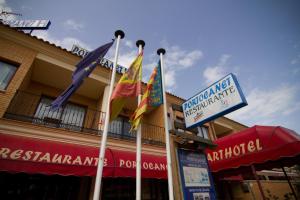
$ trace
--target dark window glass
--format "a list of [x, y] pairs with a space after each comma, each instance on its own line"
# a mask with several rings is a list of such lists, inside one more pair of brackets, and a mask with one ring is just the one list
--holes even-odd
[[198, 132], [197, 136], [202, 137], [206, 139], [210, 139], [208, 137], [208, 128], [204, 126], [200, 126], [202, 127], [196, 127], [198, 128]]
[[64, 107], [54, 111], [50, 110], [50, 105], [53, 100], [53, 99], [45, 97], [42, 97], [42, 98], [39, 104], [34, 117], [37, 119], [41, 119], [45, 122], [56, 124], [60, 124], [60, 127], [68, 128], [73, 127], [81, 127], [83, 126], [84, 118], [86, 110], [85, 108], [74, 104], [69, 103], [64, 106]]
[[56, 175], [29, 174], [21, 173], [14, 173], [0, 172], [0, 189], [1, 199], [10, 200], [22, 199], [23, 200], [63, 200], [84, 199], [88, 199], [89, 191], [89, 186], [91, 183], [91, 177], [62, 176]]
[[167, 118], [168, 116], [168, 130], [172, 130], [173, 129], [172, 126], [173, 128], [173, 123], [171, 119], [169, 112]]
[[133, 135], [133, 134], [129, 132], [131, 127], [130, 123], [129, 122], [129, 118], [121, 116], [119, 116], [113, 121], [109, 124], [109, 126], [108, 131], [112, 134], [114, 134], [127, 137], [132, 137]]
[[13, 65], [6, 63], [2, 61], [0, 61], [0, 88], [1, 90], [5, 90], [7, 87], [9, 83], [17, 69], [17, 67]]

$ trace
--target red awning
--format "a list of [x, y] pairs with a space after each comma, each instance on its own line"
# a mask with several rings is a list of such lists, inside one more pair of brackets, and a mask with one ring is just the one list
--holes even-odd
[[[44, 140], [36, 139], [25, 137], [13, 136], [5, 134], [0, 134], [0, 171], [33, 173], [50, 174], [85, 176], [95, 176], [98, 159], [99, 149], [94, 147]], [[136, 156], [135, 152], [130, 152], [106, 148], [103, 175], [105, 177], [135, 177], [135, 164]], [[142, 178], [158, 178], [167, 179], [166, 159], [165, 156], [158, 156], [146, 154], [142, 154]]]
[[213, 150], [206, 150], [208, 160], [212, 171], [215, 172], [246, 166], [250, 166], [252, 164], [261, 164], [280, 160], [286, 158], [295, 158], [300, 156], [300, 136], [296, 132], [282, 127], [264, 126], [255, 126], [245, 130], [219, 139], [213, 142], [219, 146]]

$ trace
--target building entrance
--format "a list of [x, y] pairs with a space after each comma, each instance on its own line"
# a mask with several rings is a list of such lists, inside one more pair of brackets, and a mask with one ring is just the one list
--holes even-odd
[[[106, 178], [101, 180], [103, 180], [102, 194], [102, 198], [100, 199], [107, 200], [130, 200], [135, 199], [136, 185], [136, 179], [134, 178]], [[147, 200], [168, 200], [168, 184], [167, 180], [161, 179], [142, 179], [142, 198], [140, 199]]]
[[19, 173], [13, 174], [4, 172], [0, 172], [0, 191], [1, 199], [12, 200], [16, 200], [20, 199], [27, 200], [69, 200], [84, 199], [88, 199], [90, 183], [92, 182], [90, 177], [61, 176], [57, 175], [46, 175], [34, 174], [34, 175], [23, 173]]

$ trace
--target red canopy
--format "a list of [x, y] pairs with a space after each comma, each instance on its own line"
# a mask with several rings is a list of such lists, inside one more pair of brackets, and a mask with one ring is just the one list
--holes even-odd
[[[94, 147], [44, 140], [8, 135], [0, 133], [0, 171], [34, 173], [85, 176], [95, 176], [96, 172], [96, 167], [98, 163], [98, 159], [99, 149]], [[135, 167], [136, 165], [136, 153], [107, 148], [105, 155], [103, 175], [105, 177], [135, 177], [136, 173]], [[142, 154], [142, 178], [160, 178], [167, 179], [167, 173], [166, 160], [165, 156], [159, 156], [146, 154]]]
[[295, 158], [299, 159], [300, 153], [300, 136], [296, 132], [282, 127], [266, 126], [255, 126], [245, 130], [219, 139], [213, 142], [218, 145], [216, 149], [212, 150], [206, 150], [208, 160], [212, 171], [215, 172], [246, 166], [250, 166], [252, 164], [260, 164], [280, 160], [287, 158]]

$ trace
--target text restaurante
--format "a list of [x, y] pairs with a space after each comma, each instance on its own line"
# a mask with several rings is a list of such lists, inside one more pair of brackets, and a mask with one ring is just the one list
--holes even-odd
[[[56, 164], [76, 165], [85, 166], [97, 166], [98, 162], [98, 157], [81, 156], [77, 155], [77, 156], [62, 154], [46, 152], [34, 151], [30, 150], [14, 149], [4, 147], [0, 147], [0, 159], [18, 160], [38, 162]], [[145, 161], [141, 163], [143, 169], [148, 170], [152, 170], [165, 171], [167, 168], [166, 163], [146, 162]], [[136, 168], [136, 161], [132, 160], [127, 160], [119, 158], [116, 163], [116, 167], [127, 168]], [[109, 161], [106, 157], [104, 160], [104, 167], [108, 166]]]
[[224, 80], [214, 85], [214, 87], [211, 87], [204, 91], [199, 94], [187, 102], [183, 104], [185, 117], [186, 116], [187, 117], [201, 110], [214, 103], [235, 92], [235, 87], [231, 84], [230, 77], [229, 77]]

